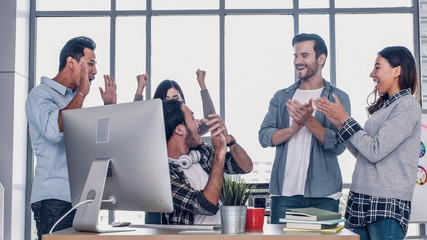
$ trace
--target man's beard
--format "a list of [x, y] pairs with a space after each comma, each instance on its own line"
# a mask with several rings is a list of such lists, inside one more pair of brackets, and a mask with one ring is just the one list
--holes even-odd
[[187, 133], [186, 137], [185, 138], [185, 144], [189, 146], [190, 149], [193, 149], [199, 147], [201, 145], [200, 141], [197, 141], [193, 136], [193, 132], [185, 124], [185, 126]]
[[306, 80], [310, 78], [316, 74], [318, 70], [317, 60], [315, 63], [311, 65], [307, 65], [306, 67], [306, 71], [307, 71], [305, 75], [306, 76], [304, 76], [298, 79], [302, 80]]

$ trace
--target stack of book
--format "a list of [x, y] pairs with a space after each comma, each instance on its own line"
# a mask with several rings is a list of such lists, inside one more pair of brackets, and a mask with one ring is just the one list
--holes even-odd
[[343, 228], [343, 224], [338, 224], [345, 221], [342, 218], [340, 213], [339, 213], [311, 207], [307, 208], [303, 208], [287, 209], [286, 213], [285, 218], [280, 218], [278, 222], [286, 223], [286, 228], [283, 229], [286, 231], [312, 231], [333, 232], [337, 232]]

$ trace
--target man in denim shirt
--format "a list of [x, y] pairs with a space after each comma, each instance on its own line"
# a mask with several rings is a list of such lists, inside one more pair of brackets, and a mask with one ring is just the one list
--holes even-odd
[[294, 64], [297, 71], [299, 80], [288, 88], [280, 90], [271, 99], [268, 111], [262, 123], [259, 133], [259, 142], [264, 147], [276, 147], [276, 153], [271, 175], [269, 191], [271, 195], [271, 223], [279, 223], [279, 218], [284, 217], [287, 208], [314, 207], [337, 212], [339, 211], [339, 199], [342, 194], [342, 178], [337, 158], [345, 149], [344, 145], [334, 145], [336, 128], [324, 115], [313, 108], [312, 101], [324, 95], [333, 101], [332, 93], [338, 96], [346, 111], [350, 114], [350, 103], [348, 95], [322, 78], [322, 69], [326, 61], [327, 55], [326, 45], [322, 38], [315, 34], [301, 34], [294, 37], [292, 43], [294, 47]]
[[[90, 89], [90, 82], [95, 78], [96, 72], [95, 43], [88, 37], [77, 37], [68, 41], [62, 49], [60, 55], [59, 73], [54, 78], [42, 77], [40, 85], [31, 90], [27, 99], [25, 107], [32, 147], [36, 156], [37, 162], [31, 197], [31, 206], [36, 223], [38, 239], [42, 239], [40, 235], [48, 233], [57, 220], [71, 208], [71, 201], [68, 174], [61, 114], [62, 110], [81, 108], [84, 100]], [[104, 74], [105, 86], [105, 91], [100, 88], [101, 96], [105, 104], [116, 104], [116, 86], [113, 79]], [[75, 210], [59, 223], [54, 230], [59, 230], [71, 227]]]

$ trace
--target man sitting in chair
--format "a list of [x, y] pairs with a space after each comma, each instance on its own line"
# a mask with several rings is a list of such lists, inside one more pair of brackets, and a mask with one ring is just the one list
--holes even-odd
[[[201, 137], [199, 131], [200, 122], [194, 118], [192, 111], [184, 104], [177, 100], [169, 100], [163, 103], [164, 116], [172, 191], [174, 211], [165, 215], [168, 224], [220, 224], [219, 206], [219, 195], [222, 185], [223, 174], [244, 174], [252, 171], [253, 165], [252, 161], [246, 152], [236, 141], [234, 137], [228, 134], [225, 124], [217, 114], [213, 114], [209, 115], [210, 120], [202, 119], [210, 128], [212, 145], [201, 142]], [[226, 152], [228, 146], [230, 151]]]

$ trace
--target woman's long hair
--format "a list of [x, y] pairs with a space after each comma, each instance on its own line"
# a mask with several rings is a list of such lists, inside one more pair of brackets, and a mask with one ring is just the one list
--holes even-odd
[[174, 88], [178, 91], [183, 102], [185, 103], [185, 100], [183, 92], [180, 86], [176, 81], [167, 79], [161, 82], [156, 89], [152, 99], [159, 98], [163, 101], [167, 100], [166, 99], [167, 93], [170, 88]]
[[[413, 95], [416, 91], [419, 95], [418, 88], [418, 80], [416, 66], [414, 58], [410, 51], [406, 47], [400, 46], [393, 46], [391, 47], [387, 47], [382, 50], [378, 53], [381, 57], [385, 58], [388, 62], [393, 68], [400, 66], [401, 68], [400, 75], [398, 81], [399, 86], [400, 90], [410, 88]], [[376, 88], [368, 97], [367, 101], [368, 105], [368, 113], [372, 114], [378, 110], [380, 105], [390, 97], [387, 93], [377, 98], [378, 94]], [[374, 94], [374, 102], [369, 103], [369, 98]], [[417, 95], [417, 100], [419, 97]]]

